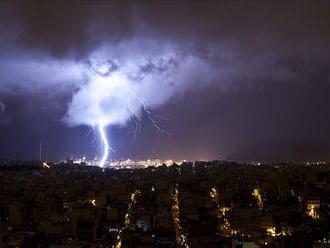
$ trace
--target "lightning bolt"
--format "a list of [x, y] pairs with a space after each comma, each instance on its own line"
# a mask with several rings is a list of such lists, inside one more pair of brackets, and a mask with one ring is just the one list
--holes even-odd
[[162, 116], [158, 114], [154, 113], [150, 110], [149, 109], [144, 101], [142, 101], [142, 105], [143, 109], [147, 115], [148, 119], [150, 120], [152, 124], [159, 133], [161, 135], [166, 134], [164, 135], [171, 136], [169, 132], [162, 128], [158, 123], [156, 119], [157, 118], [159, 119], [168, 121], [169, 119]]
[[99, 165], [102, 169], [103, 168], [108, 158], [110, 148], [108, 140], [106, 134], [105, 129], [105, 125], [102, 123], [101, 122], [98, 126], [98, 129], [101, 140], [101, 142], [103, 145], [103, 154], [101, 159], [99, 163]]
[[131, 123], [133, 123], [133, 128], [130, 133], [132, 134], [132, 138], [131, 143], [133, 143], [134, 142], [136, 138], [138, 133], [140, 132], [141, 128], [141, 124], [138, 118], [133, 114], [131, 116]]

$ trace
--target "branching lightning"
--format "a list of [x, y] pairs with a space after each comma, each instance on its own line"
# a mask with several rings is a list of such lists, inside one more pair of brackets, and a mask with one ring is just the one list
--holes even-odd
[[[99, 163], [99, 165], [102, 169], [105, 165], [107, 160], [108, 160], [109, 152], [111, 150], [105, 130], [106, 125], [102, 122], [101, 121], [98, 125], [98, 129], [99, 135], [101, 139], [101, 144], [103, 147], [103, 154], [101, 159]], [[161, 119], [164, 120], [170, 120], [158, 114], [154, 113], [146, 107], [146, 106], [143, 102], [143, 109], [147, 115], [148, 118], [159, 133], [162, 135], [164, 134], [170, 136], [170, 133], [165, 130], [160, 126], [155, 118]], [[131, 119], [135, 125], [135, 127], [133, 131], [134, 139], [135, 139], [138, 132], [141, 127], [141, 124], [139, 120], [136, 116], [132, 114]], [[93, 133], [93, 127], [88, 134], [89, 135], [92, 131]]]
[[133, 114], [131, 116], [131, 120], [134, 126], [133, 127], [131, 131], [132, 136], [133, 136], [132, 140], [132, 144], [134, 142], [137, 136], [141, 129], [141, 124], [138, 118]]
[[159, 133], [161, 135], [166, 134], [164, 135], [170, 136], [170, 133], [161, 127], [158, 123], [155, 118], [156, 118], [164, 120], [169, 120], [169, 119], [162, 116], [158, 114], [153, 113], [153, 112], [148, 109], [145, 103], [142, 103], [143, 110], [144, 110], [147, 115], [148, 118]]

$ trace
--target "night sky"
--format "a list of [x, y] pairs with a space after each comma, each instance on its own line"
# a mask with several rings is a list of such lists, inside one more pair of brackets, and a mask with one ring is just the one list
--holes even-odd
[[[93, 157], [101, 152], [98, 133], [89, 132], [101, 119], [106, 120], [108, 138], [114, 151], [110, 157], [145, 159], [154, 156], [163, 159], [236, 159], [240, 160], [309, 159], [330, 159], [330, 3], [326, 1], [259, 1], [180, 1], [141, 2], [69, 1], [46, 1], [24, 2], [0, 1], [0, 158], [38, 159], [38, 142], [43, 142], [43, 158], [50, 160], [60, 160], [72, 155]], [[165, 132], [161, 133], [148, 117], [149, 110], [156, 122]]]

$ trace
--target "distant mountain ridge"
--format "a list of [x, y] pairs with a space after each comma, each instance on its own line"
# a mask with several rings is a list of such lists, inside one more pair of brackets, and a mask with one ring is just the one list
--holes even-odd
[[325, 141], [311, 140], [302, 140], [298, 141], [275, 141], [263, 142], [250, 145], [243, 148], [233, 153], [227, 157], [228, 160], [241, 161], [261, 161], [265, 162], [280, 161], [330, 161], [330, 142]]

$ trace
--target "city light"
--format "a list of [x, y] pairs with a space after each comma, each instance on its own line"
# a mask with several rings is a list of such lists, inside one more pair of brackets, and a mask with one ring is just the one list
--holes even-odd
[[276, 232], [276, 228], [274, 227], [270, 227], [266, 229], [268, 235], [273, 237], [284, 236], [290, 235], [290, 232], [287, 232], [283, 230], [280, 232]]
[[[158, 159], [154, 159], [136, 160], [128, 158], [126, 159], [109, 159], [109, 153], [111, 149], [108, 139], [105, 132], [105, 125], [102, 132], [98, 131], [101, 138], [102, 152], [103, 152], [100, 161], [97, 156], [93, 159], [86, 158], [86, 156], [74, 158], [72, 160], [73, 164], [88, 166], [99, 166], [100, 168], [103, 163], [103, 168], [110, 167], [116, 169], [131, 169], [146, 168], [151, 166], [154, 167], [159, 167], [164, 165], [168, 167], [174, 164], [174, 163], [180, 166], [184, 163], [182, 161], [164, 160]], [[66, 163], [62, 160], [57, 163]], [[107, 153], [105, 153], [105, 147], [107, 147]], [[104, 136], [106, 139], [105, 141]]]
[[232, 228], [228, 219], [226, 215], [230, 210], [231, 212], [231, 208], [227, 207], [221, 207], [220, 204], [219, 195], [216, 189], [213, 187], [210, 192], [210, 196], [216, 205], [218, 212], [218, 218], [222, 224], [220, 226], [221, 230], [227, 234], [231, 235], [235, 235], [238, 234], [238, 231]]
[[131, 193], [130, 197], [130, 201], [128, 205], [127, 211], [124, 218], [124, 224], [123, 228], [120, 229], [117, 235], [117, 241], [115, 247], [116, 248], [121, 248], [122, 242], [122, 234], [123, 230], [127, 229], [129, 226], [131, 222], [131, 215], [133, 206], [137, 203], [137, 196], [141, 194], [142, 193], [138, 190], [134, 191], [136, 192]]
[[45, 162], [43, 164], [43, 167], [48, 169], [49, 168], [51, 167]]
[[94, 206], [97, 206], [96, 201], [97, 200], [93, 199], [89, 202]]
[[172, 217], [173, 219], [176, 236], [176, 239], [177, 247], [189, 248], [187, 237], [188, 236], [184, 233], [183, 228], [181, 225], [180, 218], [179, 199], [179, 193], [178, 186], [177, 184], [172, 197], [173, 202], [171, 206]]
[[264, 205], [263, 202], [259, 189], [255, 188], [254, 187], [252, 194], [255, 198], [257, 201], [258, 205], [260, 209], [263, 209]]
[[307, 204], [306, 211], [306, 215], [310, 216], [311, 217], [315, 220], [319, 219], [319, 215], [318, 211], [320, 207], [320, 205], [319, 201], [308, 201]]

